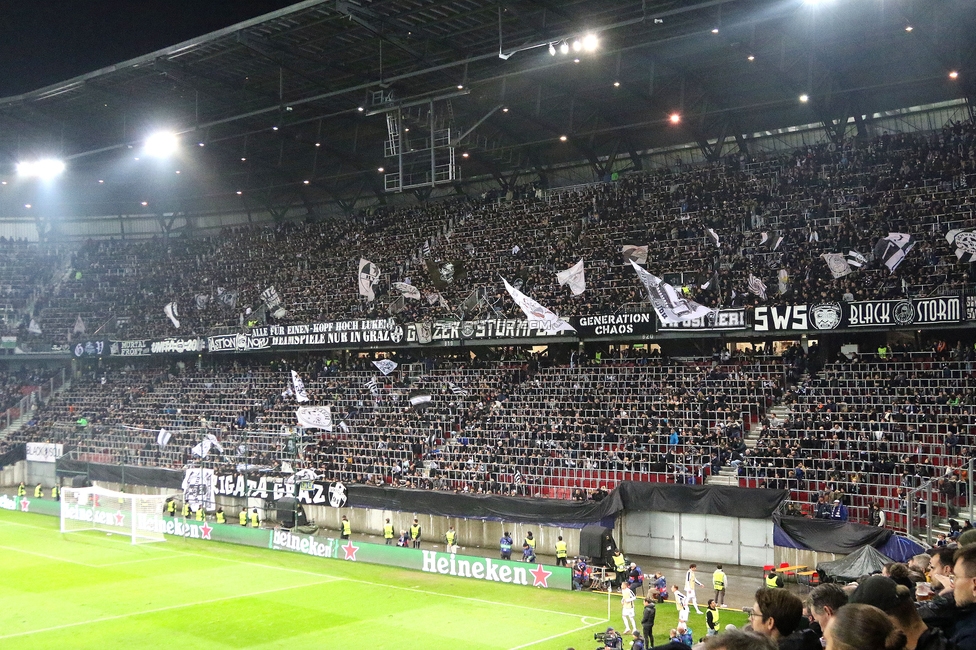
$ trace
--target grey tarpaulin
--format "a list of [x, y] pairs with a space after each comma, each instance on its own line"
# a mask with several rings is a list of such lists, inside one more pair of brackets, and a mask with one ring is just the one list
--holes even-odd
[[884, 546], [893, 532], [884, 528], [834, 520], [812, 519], [777, 515], [773, 517], [774, 525], [779, 527], [794, 541], [809, 549], [825, 552], [848, 554], [866, 545], [877, 547]]
[[817, 570], [830, 578], [838, 580], [852, 581], [869, 574], [881, 571], [885, 564], [892, 562], [892, 560], [871, 546], [866, 546], [839, 560], [817, 564]]
[[142, 485], [156, 487], [181, 489], [185, 472], [178, 470], [168, 470], [160, 468], [122, 465], [113, 465], [94, 463], [89, 463], [62, 458], [57, 460], [57, 472], [58, 476], [87, 475], [90, 480], [135, 485]]

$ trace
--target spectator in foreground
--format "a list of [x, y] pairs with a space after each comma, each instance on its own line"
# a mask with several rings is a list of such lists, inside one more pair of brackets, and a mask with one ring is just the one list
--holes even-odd
[[829, 620], [836, 614], [839, 609], [848, 603], [848, 595], [839, 585], [832, 583], [826, 583], [818, 586], [811, 591], [808, 598], [808, 605], [815, 622], [811, 628], [821, 636]]
[[871, 576], [860, 583], [850, 598], [850, 603], [872, 605], [885, 613], [897, 629], [906, 636], [906, 650], [945, 650], [948, 646], [947, 640], [942, 630], [935, 628], [929, 628], [921, 618], [912, 598], [912, 592], [907, 586], [896, 583], [893, 579], [883, 576]]
[[773, 640], [780, 650], [821, 650], [819, 639], [815, 632], [808, 629], [797, 631], [803, 615], [803, 603], [797, 596], [784, 589], [774, 589], [760, 588], [755, 595], [755, 601], [750, 614], [750, 623], [754, 631]]
[[720, 634], [706, 638], [704, 642], [704, 650], [776, 650], [776, 646], [770, 638], [757, 633], [741, 630], [729, 630]]
[[969, 545], [958, 550], [955, 555], [953, 588], [953, 592], [957, 609], [955, 622], [952, 627], [950, 639], [961, 650], [976, 650], [976, 545]]
[[837, 615], [831, 619], [825, 631], [826, 650], [903, 650], [906, 646], [906, 637], [879, 608], [863, 604], [850, 604], [840, 609]]

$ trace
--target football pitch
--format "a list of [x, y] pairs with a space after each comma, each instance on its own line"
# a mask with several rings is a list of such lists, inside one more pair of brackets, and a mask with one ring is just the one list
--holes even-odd
[[[374, 565], [311, 558], [307, 556], [229, 544], [208, 544], [177, 538], [133, 547], [128, 537], [91, 531], [62, 535], [55, 517], [0, 510], [0, 646], [6, 650], [142, 648], [366, 648], [537, 649], [596, 648], [593, 633], [610, 625], [621, 630], [619, 595], [612, 596], [608, 624], [606, 595], [500, 585]], [[663, 643], [678, 618], [673, 603], [659, 604], [654, 641]], [[696, 638], [705, 635], [704, 617], [692, 613], [690, 623]], [[744, 624], [745, 614], [723, 610], [722, 623]]]

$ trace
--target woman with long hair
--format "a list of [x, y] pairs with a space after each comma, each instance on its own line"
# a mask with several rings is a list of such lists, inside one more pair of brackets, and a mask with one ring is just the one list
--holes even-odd
[[835, 616], [831, 617], [824, 632], [827, 650], [904, 650], [906, 643], [906, 635], [897, 629], [887, 615], [881, 610], [871, 605], [859, 604], [849, 604], [840, 608]]

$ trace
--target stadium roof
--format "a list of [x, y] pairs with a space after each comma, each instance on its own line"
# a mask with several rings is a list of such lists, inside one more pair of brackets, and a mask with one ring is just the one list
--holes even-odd
[[[968, 0], [714, 0], [702, 1], [528, 0], [510, 3], [476, 0], [309, 0], [276, 12], [61, 83], [0, 100], [0, 171], [17, 193], [83, 216], [138, 212], [143, 201], [157, 211], [228, 209], [246, 202], [267, 207], [337, 201], [348, 210], [359, 196], [385, 193], [383, 169], [397, 161], [383, 155], [392, 116], [401, 113], [401, 129], [451, 128], [461, 180], [490, 174], [503, 182], [573, 161], [588, 161], [598, 176], [620, 159], [640, 167], [639, 151], [693, 141], [714, 157], [733, 150], [741, 134], [821, 121], [828, 129], [852, 116], [971, 96], [976, 74], [976, 12]], [[69, 167], [58, 191], [43, 192], [12, 179], [15, 162], [45, 155], [66, 158]], [[144, 138], [158, 128], [178, 131], [183, 146], [175, 158], [160, 163], [139, 156]], [[599, 43], [591, 52], [581, 44], [590, 33]]]

